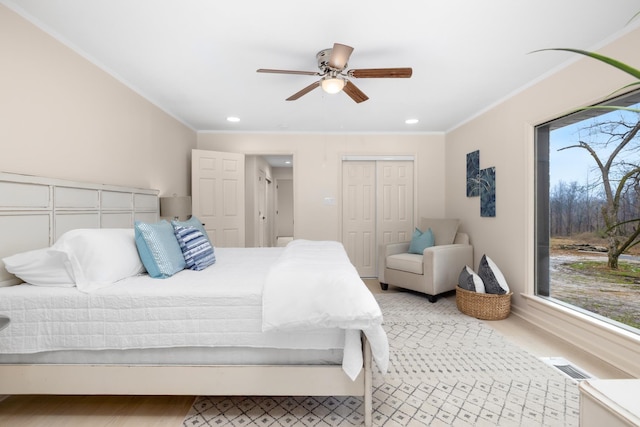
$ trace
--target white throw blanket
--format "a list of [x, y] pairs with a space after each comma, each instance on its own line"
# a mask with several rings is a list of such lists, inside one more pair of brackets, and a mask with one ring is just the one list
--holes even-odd
[[340, 328], [346, 330], [343, 369], [354, 380], [362, 366], [362, 356], [359, 331], [363, 331], [370, 343], [374, 360], [382, 372], [386, 372], [389, 358], [388, 338], [382, 327], [383, 318], [379, 305], [352, 265], [341, 243], [333, 241], [294, 240], [288, 244], [283, 253], [272, 267], [265, 282], [263, 293], [263, 330], [299, 330], [325, 328]]

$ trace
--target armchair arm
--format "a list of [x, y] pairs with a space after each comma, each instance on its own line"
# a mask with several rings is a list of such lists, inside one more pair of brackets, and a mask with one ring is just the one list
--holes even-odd
[[473, 266], [473, 246], [466, 244], [450, 244], [430, 247], [425, 249], [423, 253], [424, 271], [424, 275], [430, 275], [435, 289], [435, 294], [446, 291], [457, 284], [460, 272], [465, 265]]
[[385, 245], [385, 257], [388, 256], [403, 253], [407, 253], [409, 249], [410, 245], [410, 242], [401, 242], [397, 243], [390, 243]]
[[402, 242], [398, 243], [391, 243], [382, 245], [379, 249], [378, 256], [378, 279], [381, 283], [385, 283], [384, 270], [386, 266], [386, 256], [409, 252], [408, 251], [411, 242]]

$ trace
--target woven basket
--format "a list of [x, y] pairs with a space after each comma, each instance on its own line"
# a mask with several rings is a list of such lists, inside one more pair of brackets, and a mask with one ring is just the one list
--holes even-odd
[[456, 303], [459, 311], [470, 316], [483, 320], [498, 320], [505, 319], [510, 313], [512, 291], [503, 295], [480, 293], [466, 290], [456, 286]]

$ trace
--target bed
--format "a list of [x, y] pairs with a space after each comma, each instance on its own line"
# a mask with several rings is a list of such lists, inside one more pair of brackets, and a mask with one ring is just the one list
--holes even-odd
[[20, 254], [70, 247], [94, 263], [91, 271], [82, 261], [87, 276], [80, 280], [78, 270], [73, 270], [77, 284], [66, 286], [62, 277], [56, 286], [46, 286], [49, 279], [35, 276], [28, 285], [0, 266], [0, 313], [12, 321], [0, 334], [0, 394], [257, 395], [343, 395], [363, 396], [365, 424], [370, 425], [372, 408], [372, 359], [384, 373], [388, 359], [388, 345], [377, 303], [355, 272], [340, 243], [295, 240], [283, 248], [215, 248], [215, 264], [200, 271], [185, 269], [164, 279], [155, 279], [134, 265], [125, 267], [134, 238], [133, 223], [158, 223], [157, 190], [91, 184], [0, 173], [0, 236], [0, 259], [8, 259]]

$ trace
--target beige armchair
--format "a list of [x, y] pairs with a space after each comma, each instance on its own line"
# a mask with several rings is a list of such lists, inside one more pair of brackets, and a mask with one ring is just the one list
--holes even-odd
[[473, 249], [468, 234], [457, 231], [459, 223], [458, 219], [435, 219], [421, 218], [419, 229], [425, 231], [431, 228], [435, 238], [435, 246], [425, 248], [423, 254], [416, 254], [408, 253], [410, 242], [392, 243], [384, 246], [381, 258], [384, 268], [379, 275], [382, 290], [387, 290], [389, 285], [409, 289], [426, 294], [430, 302], [435, 302], [440, 293], [455, 290], [460, 273], [465, 265], [473, 266]]

